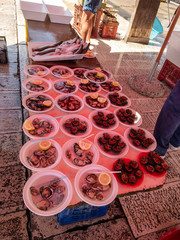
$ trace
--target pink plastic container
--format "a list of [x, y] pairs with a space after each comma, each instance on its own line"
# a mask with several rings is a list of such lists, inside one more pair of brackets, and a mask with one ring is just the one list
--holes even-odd
[[29, 131], [24, 128], [24, 123], [23, 126], [23, 130], [24, 132], [29, 138], [34, 139], [38, 139], [49, 138], [53, 137], [58, 133], [59, 129], [59, 125], [57, 120], [52, 118], [52, 116], [44, 114], [35, 114], [28, 118], [28, 119], [31, 123], [35, 118], [38, 118], [40, 120], [48, 120], [48, 122], [50, 122], [53, 126], [53, 128], [51, 132], [49, 133], [47, 133], [42, 136], [33, 135], [29, 133]]
[[42, 65], [29, 65], [25, 67], [24, 72], [27, 76], [32, 77], [47, 77], [45, 76], [49, 75], [50, 71], [48, 68]]
[[[22, 103], [25, 108], [30, 112], [40, 114], [42, 114], [50, 112], [54, 107], [54, 100], [50, 95], [40, 92], [36, 93], [33, 93], [28, 95], [24, 97]], [[45, 97], [52, 102], [52, 105], [48, 108], [46, 110], [40, 111], [36, 111], [29, 108], [26, 103], [27, 100], [32, 97], [36, 97], [38, 96], [41, 95]]]
[[108, 98], [106, 98], [108, 97], [100, 94], [98, 97], [102, 97], [106, 99], [107, 103], [107, 106], [103, 108], [96, 108], [89, 105], [86, 100], [86, 97], [90, 96], [92, 94], [86, 94], [83, 98], [83, 103], [84, 101], [85, 105], [91, 109], [96, 110], [101, 110], [108, 109], [110, 106], [110, 102]]
[[[74, 74], [72, 69], [68, 67], [60, 65], [55, 65], [57, 66], [54, 66], [50, 68], [50, 72], [54, 77], [59, 78], [65, 79], [70, 78], [74, 75], [72, 74]], [[55, 71], [58, 71], [59, 73], [60, 74], [55, 74]]]
[[51, 139], [48, 141], [51, 141], [52, 145], [52, 146], [56, 148], [56, 159], [54, 163], [48, 166], [43, 168], [41, 167], [35, 167], [30, 164], [27, 158], [27, 157], [31, 157], [34, 151], [39, 150], [41, 150], [39, 146], [39, 144], [41, 140], [32, 140], [25, 143], [22, 147], [20, 151], [20, 160], [21, 162], [24, 166], [32, 171], [39, 172], [52, 169], [56, 167], [60, 162], [61, 161], [62, 153], [61, 147], [55, 140]]
[[[51, 81], [44, 78], [38, 77], [34, 78], [36, 77], [29, 77], [31, 78], [27, 78], [23, 83], [23, 86], [25, 90], [31, 93], [35, 93], [40, 92], [44, 93], [50, 91], [50, 90], [52, 86], [51, 82], [49, 82]], [[28, 84], [34, 83], [35, 80], [36, 82], [36, 80], [41, 82], [43, 83], [39, 84], [41, 88], [42, 87], [45, 89], [40, 91], [36, 90], [32, 90], [28, 88]]]
[[[131, 101], [129, 97], [128, 97], [124, 94], [120, 92], [121, 93], [117, 92], [119, 95], [119, 97], [126, 97], [127, 99], [127, 105], [123, 106], [119, 106], [114, 104], [110, 102], [111, 105], [115, 107], [130, 107], [131, 105]], [[110, 93], [105, 96], [107, 96], [109, 101], [111, 101], [109, 99], [109, 95], [114, 93]]]

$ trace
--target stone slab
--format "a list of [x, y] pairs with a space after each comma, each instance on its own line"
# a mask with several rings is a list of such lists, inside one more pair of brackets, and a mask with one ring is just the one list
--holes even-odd
[[22, 114], [21, 110], [0, 110], [1, 121], [0, 128], [0, 133], [2, 133], [17, 132], [22, 131]]
[[57, 235], [67, 232], [65, 231], [70, 231], [77, 228], [79, 229], [84, 227], [85, 228], [94, 224], [97, 224], [102, 221], [108, 221], [110, 220], [119, 218], [124, 217], [124, 215], [118, 199], [116, 198], [110, 205], [110, 207], [109, 207], [106, 215], [102, 217], [93, 219], [91, 220], [80, 222], [75, 223], [63, 226], [60, 226], [58, 222], [57, 221], [57, 217], [55, 216], [46, 217], [38, 216], [32, 213], [31, 216], [32, 239], [37, 239], [41, 237], [46, 238], [50, 237], [53, 232], [53, 235]]
[[125, 219], [123, 218], [119, 218], [121, 219], [112, 220], [95, 225], [89, 226], [88, 228], [75, 230], [73, 232], [69, 232], [59, 235], [51, 237], [51, 240], [67, 240], [71, 239], [82, 240], [82, 239], [91, 240], [93, 239], [98, 240], [106, 239], [107, 240], [135, 240], [127, 223]]
[[169, 155], [171, 156], [172, 160], [172, 161], [176, 163], [178, 167], [179, 172], [180, 170], [180, 150], [176, 151], [169, 151]]
[[22, 146], [22, 134], [20, 131], [20, 133], [2, 134], [0, 134], [0, 167], [6, 167], [11, 165], [18, 164], [20, 163], [19, 156], [19, 152]]
[[[20, 82], [18, 77], [16, 77], [12, 74], [8, 75], [0, 76], [0, 90], [20, 90]], [[17, 55], [16, 52], [15, 55]]]
[[29, 239], [27, 229], [27, 220], [26, 211], [19, 211], [21, 212], [17, 212], [4, 215], [1, 215], [0, 220], [0, 230], [1, 236], [0, 238], [3, 240], [27, 240]]
[[20, 91], [0, 91], [0, 109], [21, 109], [21, 102], [20, 95]]
[[17, 75], [18, 73], [18, 63], [10, 63], [8, 64], [0, 64], [0, 75], [2, 76], [5, 74], [3, 73], [8, 74], [13, 74]]
[[0, 212], [1, 214], [5, 214], [22, 210], [25, 210], [25, 206], [23, 200], [22, 192], [26, 179], [25, 168], [23, 167], [19, 164], [20, 165], [14, 165], [0, 168], [0, 180], [1, 178], [0, 185], [0, 193], [1, 191], [0, 200]]
[[11, 63], [17, 63], [18, 62], [18, 58], [17, 53], [12, 53], [8, 54], [8, 62]]
[[142, 192], [128, 196], [120, 197], [119, 199], [120, 201], [132, 231], [135, 237], [139, 237], [168, 227], [173, 226], [180, 223], [180, 212], [179, 203], [178, 199], [180, 198], [180, 181], [177, 182], [169, 183], [158, 189], [153, 191]]
[[145, 112], [141, 113], [141, 110], [140, 112], [137, 106], [136, 108], [133, 109], [136, 109], [141, 115], [142, 119], [142, 123], [141, 127], [149, 131], [152, 131], [153, 133], [154, 129], [156, 123], [156, 120], [159, 114], [158, 112]]
[[[166, 154], [164, 159], [167, 164], [168, 164], [169, 168], [166, 175], [166, 183], [178, 181], [180, 180], [180, 167], [174, 156], [175, 155], [171, 153], [173, 152], [170, 152], [166, 153]], [[177, 151], [175, 156], [176, 156], [178, 161], [180, 161], [180, 150], [178, 153]]]

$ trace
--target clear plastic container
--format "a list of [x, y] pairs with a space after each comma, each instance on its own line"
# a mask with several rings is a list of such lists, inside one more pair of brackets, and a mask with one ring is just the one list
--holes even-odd
[[58, 132], [59, 130], [59, 126], [58, 121], [51, 116], [50, 115], [42, 114], [36, 114], [31, 116], [27, 119], [31, 122], [36, 118], [37, 118], [41, 121], [42, 120], [48, 120], [48, 122], [50, 122], [53, 126], [53, 128], [51, 132], [49, 133], [44, 134], [43, 136], [39, 136], [30, 134], [28, 130], [26, 129], [25, 128], [23, 123], [23, 130], [24, 132], [29, 138], [34, 139], [51, 138], [55, 136]]
[[71, 92], [66, 93], [66, 91], [65, 93], [63, 88], [63, 90], [59, 90], [55, 88], [55, 85], [65, 86], [62, 84], [65, 82], [67, 82], [67, 80], [58, 80], [54, 82], [53, 83], [53, 87], [52, 87], [55, 92], [59, 94], [73, 94], [77, 92], [78, 88], [78, 87], [77, 83], [75, 83], [72, 81], [73, 82], [75, 86], [75, 90]]
[[31, 170], [31, 171], [38, 172], [49, 170], [54, 168], [60, 163], [62, 155], [62, 152], [61, 147], [55, 140], [51, 139], [49, 141], [51, 142], [52, 146], [56, 148], [56, 159], [54, 163], [48, 166], [43, 168], [41, 167], [35, 167], [30, 164], [27, 158], [27, 157], [31, 157], [34, 151], [39, 150], [41, 150], [39, 146], [39, 144], [41, 140], [32, 140], [25, 143], [22, 147], [20, 151], [20, 160], [23, 165], [27, 168]]
[[[109, 93], [118, 92], [118, 93], [122, 91], [122, 87], [118, 82], [118, 87], [121, 88], [117, 91], [110, 91], [106, 89], [103, 88], [102, 83], [101, 85], [101, 89], [106, 92]], [[106, 84], [110, 83], [110, 84], [116, 81], [111, 81], [109, 80], [104, 83], [105, 84]]]
[[[74, 73], [72, 69], [68, 67], [60, 65], [55, 65], [57, 66], [54, 66], [50, 68], [50, 72], [54, 77], [59, 78], [66, 79], [72, 77]], [[55, 74], [55, 70], [56, 70], [60, 73], [59, 74]]]
[[[27, 95], [23, 98], [22, 104], [24, 107], [25, 108], [30, 112], [39, 114], [43, 113], [42, 114], [50, 112], [54, 107], [54, 100], [50, 95], [40, 92], [36, 93], [32, 93]], [[26, 103], [27, 100], [32, 97], [37, 97], [41, 95], [45, 97], [52, 102], [52, 105], [48, 108], [45, 110], [41, 111], [37, 111], [29, 108]]]
[[[55, 99], [55, 104], [57, 108], [64, 112], [69, 113], [75, 113], [79, 112], [83, 109], [84, 105], [84, 104], [83, 100], [79, 97], [73, 94], [69, 94], [68, 96], [63, 94], [64, 95], [57, 96]], [[74, 110], [70, 111], [72, 110], [66, 110], [62, 108], [58, 105], [58, 100], [64, 99], [69, 97], [71, 96], [73, 97], [80, 102], [80, 108], [76, 110], [72, 111]]]
[[[96, 164], [98, 162], [99, 158], [99, 152], [97, 148], [94, 143], [93, 143], [87, 139], [84, 139], [84, 141], [88, 143], [92, 144], [89, 150], [86, 150], [86, 152], [92, 152], [94, 156], [93, 157], [92, 162], [91, 164], [87, 164], [84, 166], [78, 166], [73, 163], [72, 160], [67, 158], [66, 153], [68, 149], [74, 157], [78, 158], [78, 156], [76, 156], [73, 150], [73, 146], [74, 144], [80, 142], [78, 141], [83, 140], [83, 138], [74, 138], [76, 139], [72, 139], [68, 141], [63, 145], [62, 152], [62, 157], [66, 164], [72, 168], [78, 170], [84, 168], [86, 166], [90, 166], [92, 164]], [[81, 158], [82, 160], [82, 157]]]
[[85, 72], [89, 69], [83, 68], [75, 68], [74, 70], [73, 68], [74, 77], [79, 80], [83, 79], [87, 79], [86, 78], [84, 75], [83, 73], [83, 77], [78, 77], [75, 73], [75, 71], [79, 70], [80, 71]]
[[[83, 167], [82, 169], [78, 171], [75, 177], [74, 183], [75, 189], [79, 197], [85, 202], [91, 205], [96, 206], [104, 206], [110, 203], [116, 198], [118, 191], [118, 186], [117, 181], [115, 177], [112, 173], [110, 173], [110, 170], [100, 165], [95, 164], [91, 164], [91, 165]], [[81, 188], [84, 183], [85, 185], [85, 179], [88, 174], [94, 173], [98, 176], [101, 172], [105, 172], [109, 173], [111, 177], [111, 186], [107, 191], [103, 192], [104, 199], [103, 200], [91, 199], [84, 194], [83, 193]]]
[[[100, 92], [102, 90], [100, 84], [96, 84], [98, 87], [97, 91], [93, 92], [88, 92], [81, 89], [80, 87], [81, 81], [78, 85], [79, 90], [84, 93], [87, 94], [95, 93], [96, 92]], [[96, 83], [91, 83], [94, 84]], [[89, 82], [90, 82], [90, 81], [89, 80]]]
[[[119, 158], [123, 157], [127, 154], [129, 150], [129, 146], [128, 142], [123, 136], [118, 133], [114, 131], [106, 130], [107, 131], [102, 131], [96, 134], [95, 139], [94, 137], [94, 142], [98, 148], [98, 149], [101, 153], [107, 157], [112, 158]], [[104, 132], [105, 133], [111, 134], [110, 135], [111, 138], [116, 135], [117, 135], [120, 137], [122, 143], [123, 141], [126, 145], [119, 154], [117, 154], [109, 152], [105, 152], [103, 148], [101, 146], [98, 140], [99, 138], [103, 136]]]
[[[71, 183], [67, 175], [65, 175], [59, 171], [55, 170], [47, 170], [45, 171], [36, 173], [31, 176], [26, 183], [23, 190], [23, 199], [26, 206], [30, 211], [40, 216], [52, 216], [57, 214], [66, 208], [69, 204], [72, 198], [73, 191]], [[50, 208], [47, 210], [41, 210], [34, 204], [33, 197], [30, 191], [30, 187], [35, 187], [39, 190], [40, 187], [45, 186], [45, 187], [50, 185], [48, 184], [52, 184], [50, 183], [56, 179], [60, 179], [60, 184], [65, 187], [64, 196], [61, 202], [55, 206]], [[52, 199], [50, 198], [47, 200], [49, 201]]]
[[[62, 132], [66, 135], [70, 137], [84, 137], [90, 134], [92, 130], [92, 125], [90, 121], [85, 117], [81, 115], [75, 114], [69, 114], [71, 115], [67, 115], [62, 118], [61, 119], [59, 125]], [[81, 121], [79, 122], [85, 121], [87, 124], [87, 130], [84, 132], [79, 132], [75, 134], [76, 135], [70, 133], [70, 130], [69, 133], [65, 127], [64, 128], [64, 124], [68, 119], [78, 118]]]
[[91, 109], [96, 110], [101, 110], [108, 109], [110, 106], [110, 102], [108, 98], [106, 98], [108, 97], [100, 94], [98, 97], [102, 97], [106, 99], [107, 103], [107, 106], [103, 108], [96, 108], [89, 105], [86, 100], [86, 97], [90, 96], [90, 95], [94, 93], [89, 93], [91, 94], [86, 94], [83, 98], [83, 103], [84, 101], [85, 105]]
[[[103, 73], [99, 71], [93, 70], [87, 70], [84, 74], [85, 77], [90, 81], [96, 83], [100, 83], [98, 84], [106, 82], [108, 79], [108, 77]], [[100, 81], [94, 79], [93, 81], [90, 77], [89, 79], [88, 75], [90, 73], [97, 75], [95, 74], [101, 74], [104, 80]]]
[[27, 76], [32, 77], [47, 77], [45, 76], [49, 75], [50, 71], [48, 68], [42, 65], [29, 65], [25, 67], [24, 72]]
[[[33, 77], [33, 78], [31, 77], [29, 78], [28, 78], [23, 82], [23, 86], [25, 90], [32, 93], [37, 92], [43, 92], [43, 93], [47, 92], [51, 89], [52, 85], [50, 81], [51, 80], [44, 79], [46, 78], [36, 77], [37, 78]], [[41, 91], [35, 90], [31, 90], [29, 87], [28, 89], [28, 84], [39, 85], [39, 86], [44, 88], [44, 90], [39, 90]], [[39, 82], [40, 84], [37, 83]]]
[[119, 95], [119, 97], [126, 97], [128, 102], [127, 101], [127, 105], [123, 106], [116, 105], [112, 103], [111, 102], [109, 99], [109, 95], [114, 94], [112, 93], [107, 94], [108, 99], [110, 102], [112, 106], [117, 107], [130, 107], [131, 106], [131, 102], [130, 98], [125, 95], [125, 94], [117, 92]]

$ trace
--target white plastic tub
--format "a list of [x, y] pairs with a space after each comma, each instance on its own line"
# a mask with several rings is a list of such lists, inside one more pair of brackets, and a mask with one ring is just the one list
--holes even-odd
[[173, 31], [173, 32], [170, 38], [167, 50], [166, 57], [166, 58], [178, 67], [180, 68], [180, 43], [179, 45], [180, 41], [180, 31]]
[[63, 2], [62, 0], [43, 0], [44, 3], [50, 15], [51, 14], [60, 15], [65, 13], [67, 9], [67, 7]]
[[53, 14], [49, 13], [49, 17], [51, 22], [55, 23], [68, 24], [69, 24], [73, 16], [69, 11], [68, 8], [65, 13], [61, 15], [62, 14]]

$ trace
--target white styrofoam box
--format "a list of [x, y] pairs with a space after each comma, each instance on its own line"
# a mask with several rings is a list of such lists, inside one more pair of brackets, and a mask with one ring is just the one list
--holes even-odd
[[27, 8], [28, 7], [22, 7], [21, 9], [23, 13], [25, 19], [32, 20], [40, 21], [44, 21], [47, 15], [47, 10], [45, 6], [43, 5], [42, 9], [40, 10], [42, 11], [39, 11], [33, 7], [32, 6]]
[[49, 14], [50, 21], [54, 23], [69, 24], [73, 16], [69, 11], [68, 8], [65, 13], [66, 14], [61, 15], [57, 14], [59, 15], [55, 14]]
[[168, 46], [166, 54], [166, 58], [178, 67], [180, 68], [180, 31], [173, 31], [171, 36], [169, 40]]
[[32, 9], [38, 12], [40, 12], [44, 9], [43, 8], [44, 3], [43, 5], [43, 0], [20, 0], [20, 5], [21, 9], [23, 9], [29, 11], [27, 10]]
[[63, 2], [62, 0], [43, 0], [44, 3], [47, 9], [50, 14], [60, 15], [65, 13], [67, 9], [67, 7]]

